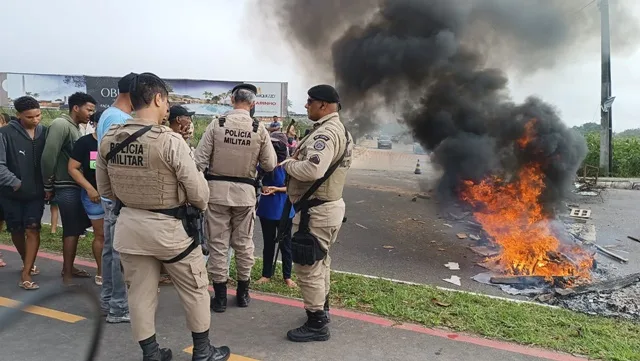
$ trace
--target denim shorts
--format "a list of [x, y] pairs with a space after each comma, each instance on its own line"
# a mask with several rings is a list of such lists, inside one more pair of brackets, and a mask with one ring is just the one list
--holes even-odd
[[96, 220], [103, 219], [105, 215], [104, 210], [102, 206], [102, 202], [96, 203], [93, 202], [89, 199], [87, 191], [83, 189], [81, 191], [81, 200], [84, 208], [87, 215], [90, 220]]

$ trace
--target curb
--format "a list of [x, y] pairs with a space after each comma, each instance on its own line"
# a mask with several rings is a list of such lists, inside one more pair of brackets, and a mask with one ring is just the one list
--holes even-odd
[[614, 189], [638, 190], [640, 190], [640, 181], [620, 180], [607, 180], [603, 181], [598, 181], [597, 186]]

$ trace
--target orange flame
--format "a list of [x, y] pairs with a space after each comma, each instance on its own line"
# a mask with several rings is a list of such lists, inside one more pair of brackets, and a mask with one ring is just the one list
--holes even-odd
[[[550, 220], [545, 217], [539, 198], [544, 188], [544, 174], [539, 163], [529, 163], [520, 170], [516, 181], [506, 183], [500, 178], [495, 176], [476, 184], [471, 181], [463, 181], [462, 199], [479, 209], [474, 215], [494, 242], [501, 246], [501, 253], [493, 259], [507, 275], [520, 275], [543, 276], [549, 279], [555, 276], [568, 276], [589, 280], [594, 259], [584, 250], [576, 245], [563, 244], [554, 236], [550, 226]], [[535, 137], [534, 127], [535, 119], [526, 124], [525, 133], [516, 143], [524, 149]]]

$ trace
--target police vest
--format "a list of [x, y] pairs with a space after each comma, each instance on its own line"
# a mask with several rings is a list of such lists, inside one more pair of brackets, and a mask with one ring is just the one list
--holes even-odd
[[[302, 159], [307, 159], [305, 143], [309, 142], [313, 142], [313, 137], [316, 132], [321, 129], [325, 132], [329, 132], [333, 134], [335, 139], [338, 139], [338, 146], [335, 150], [332, 160], [332, 164], [340, 159], [347, 146], [347, 151], [344, 158], [341, 163], [331, 176], [326, 180], [310, 198], [313, 199], [318, 199], [331, 202], [341, 199], [343, 195], [343, 191], [347, 173], [351, 165], [353, 144], [351, 136], [347, 131], [348, 139], [345, 135], [345, 130], [344, 126], [339, 120], [336, 114], [335, 118], [331, 118], [319, 126], [318, 130], [306, 137], [299, 146], [301, 153]], [[290, 176], [287, 191], [292, 200], [298, 200], [308, 190], [315, 181], [307, 182], [303, 182], [298, 180]]]
[[[186, 193], [180, 186], [174, 171], [168, 166], [164, 155], [169, 151], [163, 147], [167, 144], [168, 137], [179, 136], [166, 126], [154, 125], [150, 130], [116, 154], [107, 164], [108, 172], [113, 192], [122, 203], [128, 207], [140, 209], [170, 209], [186, 203]], [[145, 126], [141, 124], [130, 123], [122, 125], [112, 126], [104, 136], [100, 146], [100, 154], [105, 155], [132, 134]]]
[[229, 114], [216, 120], [213, 129], [214, 149], [211, 157], [210, 166], [205, 177], [208, 180], [228, 181], [249, 184], [255, 186], [257, 173], [256, 168], [262, 144], [258, 121], [242, 114]]

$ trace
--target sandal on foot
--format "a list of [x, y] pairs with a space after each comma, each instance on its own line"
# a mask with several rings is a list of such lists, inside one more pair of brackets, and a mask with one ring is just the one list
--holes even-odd
[[0, 259], [0, 268], [3, 267], [5, 267], [7, 265], [1, 257]]
[[[90, 278], [91, 276], [86, 270], [78, 269], [74, 269], [72, 273], [72, 277], [83, 278]], [[64, 271], [62, 271], [60, 275], [64, 277]]]
[[95, 284], [99, 286], [102, 286], [103, 282], [102, 276], [95, 276], [94, 279]]
[[19, 283], [18, 282], [18, 286], [23, 289], [28, 290], [34, 290], [39, 289], [39, 284], [38, 286], [35, 282], [29, 281], [23, 281]]
[[[40, 272], [39, 268], [35, 267], [37, 266], [35, 265], [31, 268], [30, 275], [32, 276], [36, 276], [40, 274]], [[25, 269], [24, 268], [23, 266], [21, 270]]]
[[168, 275], [161, 275], [159, 283], [159, 285], [170, 285], [173, 283], [171, 277]]

